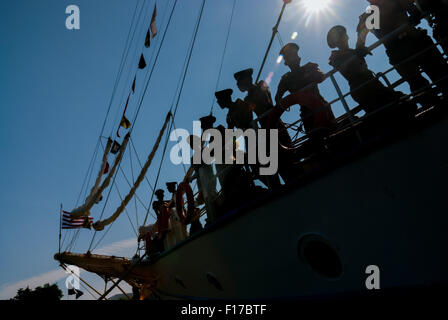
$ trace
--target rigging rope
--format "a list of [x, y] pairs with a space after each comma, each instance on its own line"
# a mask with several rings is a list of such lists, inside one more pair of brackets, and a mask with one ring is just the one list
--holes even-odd
[[[133, 186], [134, 182], [131, 184], [124, 171], [120, 166], [120, 171], [130, 189]], [[139, 202], [145, 209], [146, 210], [147, 208], [145, 204], [138, 195], [139, 194], [135, 194], [135, 197]]]
[[[129, 150], [129, 155], [130, 165], [131, 171], [132, 183], [135, 183], [135, 180], [133, 166], [132, 155], [132, 151], [130, 147]], [[135, 198], [134, 196], [135, 215], [136, 217], [136, 223], [137, 227], [139, 225], [138, 218], [137, 201], [137, 194]], [[146, 179], [146, 174], [145, 177]]]
[[[224, 47], [219, 71], [216, 85], [215, 89], [215, 93], [218, 89], [219, 83], [221, 76], [224, 61], [228, 43], [229, 38], [233, 20], [235, 8], [236, 6], [236, 0], [234, 0], [232, 9], [230, 21], [228, 27], [226, 39]], [[210, 112], [210, 114], [212, 114], [215, 104], [216, 100], [214, 96], [212, 106]]]
[[[123, 51], [120, 62], [120, 65], [116, 77], [114, 85], [105, 116], [101, 129], [97, 143], [95, 147], [91, 162], [87, 171], [83, 182], [82, 187], [77, 200], [75, 206], [77, 206], [84, 189], [84, 186], [86, 186], [86, 193], [87, 191], [87, 181], [91, 181], [86, 179], [89, 175], [89, 171], [93, 171], [94, 160], [98, 151], [100, 143], [101, 135], [102, 137], [111, 109], [113, 100], [115, 96], [116, 91], [122, 72], [129, 49], [128, 45], [130, 44], [130, 36], [133, 29], [134, 29], [134, 34], [137, 27], [133, 28], [138, 7], [140, 0], [137, 0], [132, 17], [131, 22]], [[73, 238], [69, 243], [73, 246], [75, 239], [79, 233], [78, 229]], [[64, 236], [63, 244], [65, 241], [67, 233]], [[92, 167], [92, 169], [89, 168]]]
[[164, 134], [169, 122], [171, 118], [171, 112], [169, 112], [166, 117], [164, 124], [161, 130], [153, 148], [149, 155], [147, 160], [134, 185], [120, 205], [112, 215], [108, 219], [98, 221], [93, 224], [93, 228], [97, 231], [103, 230], [105, 226], [106, 226], [114, 222], [119, 216], [125, 208], [128, 203], [134, 195], [141, 182], [142, 182], [146, 173], [150, 166]]
[[151, 79], [161, 51], [161, 49], [163, 46], [164, 41], [166, 37], [167, 32], [171, 23], [172, 17], [176, 7], [178, 0], [175, 0], [172, 10], [171, 10], [168, 22], [163, 34], [162, 39], [160, 44], [153, 64], [147, 81], [146, 82], [142, 97], [140, 100], [136, 113], [132, 122], [132, 125], [129, 132], [131, 133], [133, 130], [135, 126], [144, 98], [148, 89], [149, 85]]
[[[195, 26], [193, 38], [189, 52], [185, 70], [183, 75], [181, 84], [176, 104], [174, 110], [172, 118], [172, 122], [168, 131], [168, 134], [171, 132], [175, 119], [177, 112], [181, 96], [182, 96], [183, 89], [185, 82], [186, 76], [188, 73], [189, 67], [191, 60], [192, 54], [194, 50], [195, 45], [200, 24], [202, 18], [206, 0], [203, 0], [202, 3], [196, 25]], [[160, 174], [169, 139], [169, 135], [167, 135], [167, 138], [165, 143], [161, 160], [156, 178], [155, 187], [157, 186], [158, 181]], [[144, 220], [143, 225], [145, 225], [148, 217], [150, 207], [154, 197], [154, 193], [153, 191], [146, 215]], [[170, 109], [170, 113], [173, 108], [173, 106]]]
[[[136, 75], [138, 68], [139, 67], [134, 64], [137, 59], [142, 53], [144, 45], [140, 46], [136, 46], [133, 52], [133, 55], [131, 55], [133, 68], [129, 69], [127, 73], [126, 82], [125, 86], [123, 86], [122, 91], [119, 108], [118, 106], [113, 124], [111, 128], [110, 136], [112, 136], [117, 129], [119, 129], [120, 125], [119, 120], [121, 116], [123, 111], [121, 108], [121, 106], [124, 102], [126, 98], [126, 94], [129, 89], [128, 84], [131, 81], [132, 77]], [[144, 6], [149, 2], [145, 1], [141, 9], [137, 22], [136, 28], [132, 37], [131, 42], [132, 43], [137, 33], [137, 26], [142, 23], [146, 23], [148, 14], [150, 12], [151, 6], [148, 4], [144, 10]], [[143, 38], [144, 33], [146, 33], [145, 29], [143, 29], [138, 36], [138, 40], [139, 39]], [[128, 56], [131, 46], [129, 46], [127, 56]], [[145, 13], [142, 15], [143, 11]]]
[[[125, 210], [125, 212], [127, 216], [136, 237], [138, 237], [137, 231], [133, 224], [128, 211], [126, 207]], [[116, 190], [121, 201], [123, 201], [123, 198], [120, 191], [119, 190], [117, 185], [115, 183], [114, 187], [115, 185]]]
[[[86, 186], [87, 179], [89, 176], [90, 171], [91, 173], [91, 168], [93, 165], [94, 161], [96, 158], [96, 156], [98, 149], [100, 141], [100, 139], [98, 139], [97, 144], [95, 147], [94, 152], [90, 161], [89, 166], [85, 175], [84, 181], [83, 181], [81, 190], [79, 193], [75, 206], [77, 206], [79, 202], [81, 197], [84, 190], [85, 184]], [[86, 189], [87, 191], [87, 188]]]
[[[113, 166], [108, 175], [103, 183], [103, 184], [99, 191], [102, 193], [104, 189], [103, 185], [108, 185], [112, 175], [113, 177], [112, 186], [113, 186], [115, 182], [117, 175], [118, 171], [116, 171], [116, 166], [120, 167], [121, 165], [121, 159], [123, 155], [125, 149], [130, 137], [130, 136], [129, 132], [125, 137], [122, 145], [121, 146], [120, 151], [115, 160], [115, 162]], [[104, 203], [100, 218], [101, 219], [103, 215], [112, 190], [112, 187], [109, 190], [108, 194]], [[96, 235], [96, 231], [95, 231], [89, 246], [89, 251], [91, 247], [93, 242]]]
[[[70, 214], [72, 218], [78, 218], [88, 216], [90, 208], [94, 205], [101, 193], [99, 193], [101, 180], [105, 170], [107, 164], [107, 160], [112, 144], [112, 140], [108, 138], [108, 140], [103, 156], [101, 165], [97, 177], [88, 197], [87, 197], [82, 205], [72, 210]], [[103, 188], [103, 186], [100, 187]]]
[[[166, 37], [167, 32], [171, 23], [173, 14], [177, 4], [177, 1], [179, 0], [175, 0], [174, 4], [169, 17], [163, 36], [160, 44], [153, 64], [150, 73], [146, 82], [145, 88], [144, 90], [138, 106], [136, 113], [132, 122], [132, 126], [130, 130], [129, 131], [129, 135], [132, 132], [139, 114], [143, 101], [144, 98], [148, 88], [154, 70], [158, 60], [159, 55], [163, 46], [164, 41]], [[89, 246], [89, 251], [91, 248], [97, 231], [95, 231]], [[101, 219], [104, 213], [105, 206], [104, 205], [100, 218]], [[105, 203], [106, 204], [108, 200], [110, 195], [110, 190], [109, 193]], [[100, 241], [105, 237], [103, 236], [100, 240], [97, 245], [98, 245]], [[153, 187], [151, 185], [148, 180], [148, 182], [151, 188]], [[113, 184], [115, 182], [115, 178], [114, 177], [114, 181]]]
[[[140, 167], [140, 169], [141, 169], [143, 165], [142, 164], [140, 158], [133, 142], [132, 136], [130, 140], [130, 141], [138, 162]], [[145, 179], [147, 182], [152, 191], [154, 191], [154, 188], [146, 176], [145, 175]]]

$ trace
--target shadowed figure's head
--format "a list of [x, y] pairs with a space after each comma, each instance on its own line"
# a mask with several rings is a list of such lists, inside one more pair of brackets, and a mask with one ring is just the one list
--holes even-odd
[[298, 50], [299, 52], [300, 48], [297, 44], [293, 43], [287, 43], [281, 50], [279, 54], [283, 56], [284, 62], [285, 65], [291, 68], [298, 66], [300, 66], [301, 60], [300, 56], [298, 54]]
[[223, 109], [230, 108], [230, 106], [232, 102], [232, 96], [233, 90], [231, 89], [228, 89], [216, 92], [215, 91], [215, 96], [217, 100], [218, 105]]
[[349, 44], [348, 42], [349, 38], [345, 27], [338, 25], [330, 29], [327, 35], [327, 42], [329, 47], [333, 49], [336, 48], [343, 50], [343, 49], [347, 49], [349, 48]]
[[242, 92], [245, 92], [249, 90], [253, 85], [253, 69], [249, 69], [243, 70], [238, 72], [234, 74], [234, 77], [237, 82], [238, 89]]

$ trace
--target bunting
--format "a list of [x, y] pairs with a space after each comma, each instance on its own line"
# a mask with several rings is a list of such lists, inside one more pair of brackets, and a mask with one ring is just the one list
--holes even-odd
[[121, 147], [121, 146], [115, 139], [114, 141], [110, 151], [113, 154], [117, 154]]
[[144, 44], [146, 48], [149, 48], [150, 46], [150, 37], [151, 39], [150, 32], [150, 31], [149, 28], [146, 34], [145, 40], [145, 44]]
[[135, 93], [136, 80], [136, 76], [135, 76], [133, 81], [132, 88], [131, 88], [133, 93]]
[[108, 173], [109, 171], [110, 166], [108, 162], [107, 161], [104, 169], [103, 174], [103, 175]]
[[126, 113], [130, 97], [130, 94], [129, 94], [127, 99], [125, 107], [123, 113], [120, 123], [120, 125], [117, 129], [116, 135], [118, 136], [116, 137], [120, 137], [119, 132], [120, 127], [122, 127], [126, 129], [128, 129], [131, 125], [130, 121], [125, 117], [125, 113]]
[[157, 9], [156, 5], [155, 5], [153, 13], [151, 20], [150, 27], [152, 35], [152, 38], [154, 38], [157, 34], [156, 18], [157, 14]]
[[138, 67], [140, 68], [138, 69], [144, 69], [146, 66], [146, 62], [143, 54], [141, 54], [141, 55]]
[[124, 128], [125, 129], [129, 129], [131, 125], [130, 121], [124, 116], [126, 115], [123, 115], [120, 123], [120, 126]]

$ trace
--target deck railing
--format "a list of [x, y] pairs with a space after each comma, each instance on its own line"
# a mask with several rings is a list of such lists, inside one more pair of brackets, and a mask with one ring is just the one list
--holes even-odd
[[[375, 111], [367, 114], [362, 118], [358, 119], [354, 116], [362, 110], [362, 106], [357, 106], [351, 110], [346, 98], [356, 91], [367, 85], [372, 81], [379, 79], [383, 79], [387, 86], [393, 89], [404, 83], [409, 79], [402, 78], [392, 84], [386, 76], [396, 70], [400, 65], [415, 59], [432, 49], [437, 47], [448, 40], [444, 39], [443, 41], [437, 42], [425, 49], [395, 65], [383, 72], [377, 73], [375, 79], [370, 80], [358, 87], [344, 94], [341, 89], [335, 77], [339, 70], [335, 68], [325, 74], [323, 82], [330, 79], [339, 97], [327, 103], [331, 106], [341, 101], [345, 113], [335, 120], [339, 123], [348, 119], [350, 120], [348, 124], [338, 127], [338, 129], [346, 129], [353, 126], [360, 121], [369, 117], [401, 101], [413, 98], [424, 91], [430, 89], [437, 83], [447, 78], [445, 77], [435, 82], [433, 81], [427, 86], [403, 96], [393, 103], [380, 107]], [[366, 51], [371, 52], [377, 48], [393, 39], [409, 28], [411, 24], [404, 24], [378, 41], [368, 47]], [[311, 131], [294, 141], [293, 146], [297, 147], [303, 142], [307, 140], [319, 128]], [[273, 110], [268, 111], [252, 121], [252, 127], [257, 128], [260, 121], [268, 116]], [[297, 92], [305, 91], [318, 84], [318, 82], [312, 82]], [[300, 119], [291, 124], [287, 125], [288, 129], [293, 128], [304, 119]], [[354, 61], [357, 57], [352, 57], [345, 62], [341, 67]], [[429, 15], [428, 13], [423, 13], [422, 19]], [[362, 141], [361, 136], [357, 132], [358, 140]]]

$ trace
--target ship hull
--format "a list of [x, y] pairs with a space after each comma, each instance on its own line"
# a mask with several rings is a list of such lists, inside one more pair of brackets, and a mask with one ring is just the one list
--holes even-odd
[[448, 258], [446, 253], [448, 220], [446, 206], [446, 182], [448, 178], [448, 152], [444, 146], [448, 138], [448, 120], [445, 116], [434, 123], [345, 164], [298, 188], [288, 189], [262, 205], [231, 213], [201, 233], [185, 241], [145, 266], [138, 266], [140, 272], [156, 280], [151, 288], [158, 297], [170, 299], [224, 299], [233, 298], [250, 299], [293, 298], [366, 292], [367, 267], [373, 265], [379, 267], [379, 288], [384, 289], [448, 283]]

